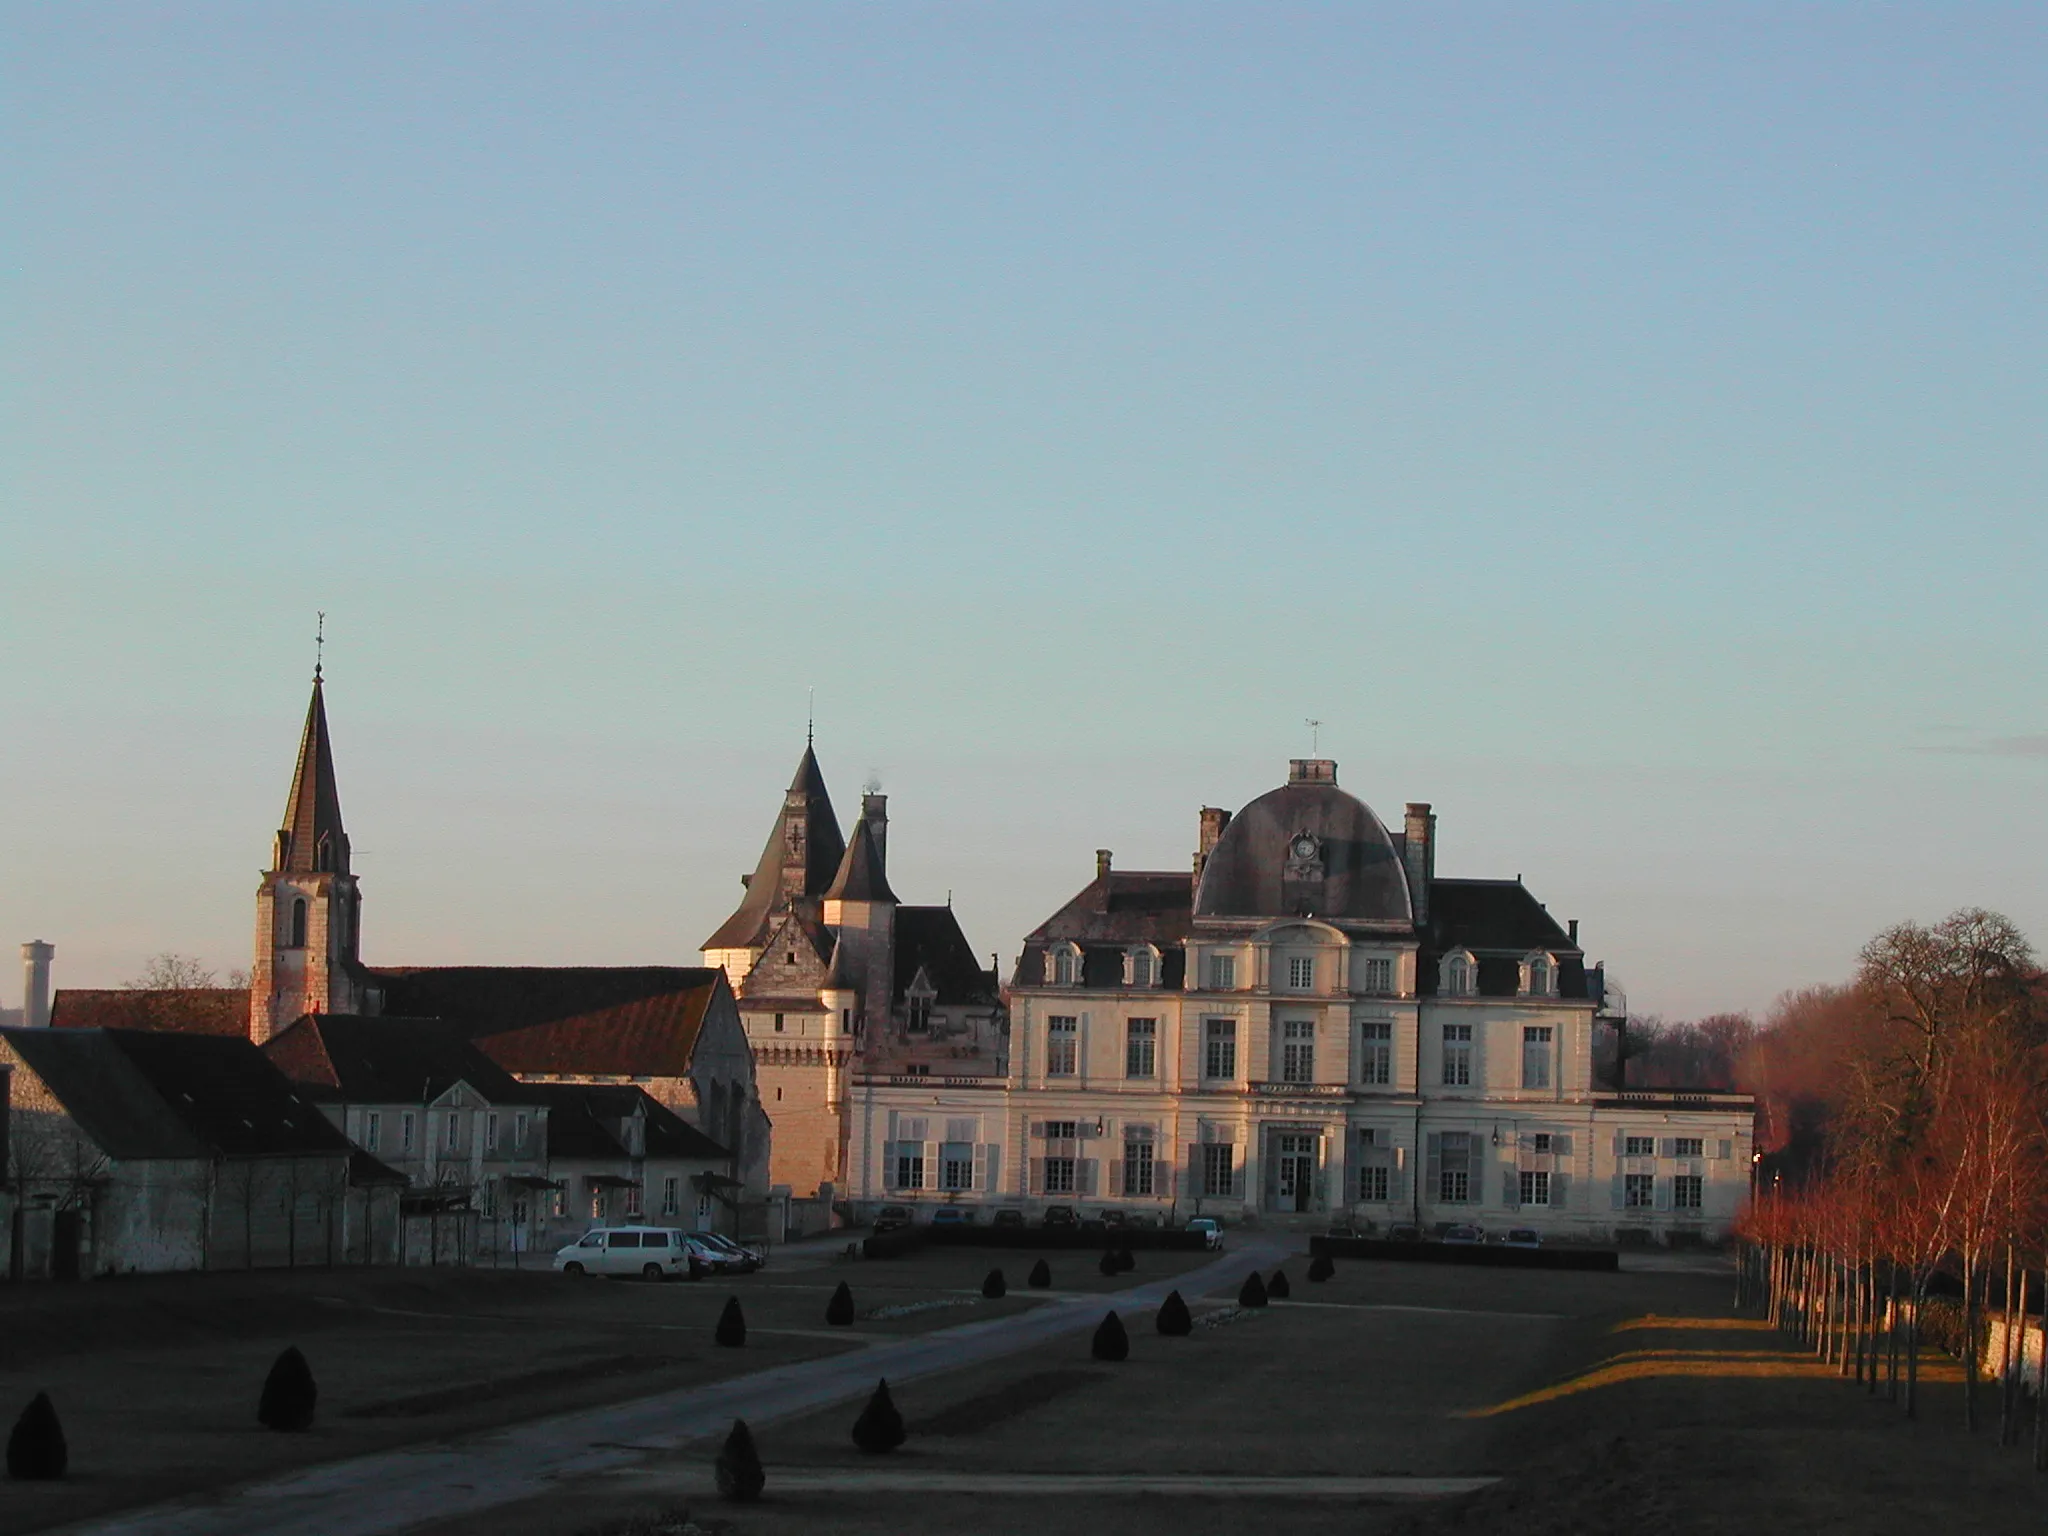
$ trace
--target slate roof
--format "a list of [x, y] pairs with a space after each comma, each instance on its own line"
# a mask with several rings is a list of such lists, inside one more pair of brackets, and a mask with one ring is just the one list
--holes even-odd
[[82, 1131], [110, 1156], [119, 1159], [347, 1155], [351, 1146], [311, 1100], [299, 1093], [249, 1040], [155, 1031], [22, 1029], [5, 1030], [5, 1041], [57, 1098]]
[[491, 1104], [533, 1104], [540, 1098], [477, 1048], [455, 1026], [436, 1020], [386, 1016], [308, 1015], [277, 1034], [261, 1050], [287, 1077], [316, 1100], [367, 1103], [425, 1103], [439, 1097], [458, 1082], [465, 1082]]
[[[1401, 857], [1386, 829], [1366, 804], [1325, 779], [1289, 783], [1256, 798], [1231, 818], [1205, 863], [1193, 903], [1198, 917], [1244, 917], [1266, 919], [1308, 913], [1329, 921], [1412, 922], [1410, 899]], [[1291, 840], [1304, 832], [1318, 842], [1321, 878], [1306, 882], [1288, 878]]]
[[[792, 903], [816, 902], [833, 882], [846, 849], [814, 752], [808, 743], [753, 875], [747, 880], [745, 895], [731, 916], [700, 947], [706, 950], [758, 948], [777, 914]], [[805, 860], [801, 889], [784, 890], [783, 861], [789, 819], [794, 815], [803, 818]]]
[[825, 894], [827, 899], [880, 902], [893, 902], [897, 899], [888, 884], [882, 858], [867, 820], [864, 816], [857, 824], [831, 885]]
[[996, 974], [980, 965], [950, 906], [900, 906], [895, 914], [892, 1001], [901, 1000], [921, 968], [936, 991], [935, 1002], [941, 1006], [992, 1004], [999, 998]]
[[[281, 871], [308, 873], [322, 866], [345, 873], [349, 869], [348, 840], [343, 827], [321, 681], [317, 669], [282, 828], [278, 864]], [[329, 844], [330, 856], [323, 861], [319, 850], [323, 839]]]
[[183, 989], [58, 989], [54, 996], [49, 1024], [56, 1029], [136, 1029], [248, 1038], [251, 996], [246, 988], [187, 988]]
[[1458, 947], [1471, 950], [1478, 959], [1478, 991], [1481, 996], [1513, 996], [1518, 988], [1520, 958], [1537, 949], [1557, 955], [1559, 996], [1579, 999], [1589, 996], [1583, 954], [1565, 930], [1519, 880], [1434, 879], [1430, 884], [1430, 897], [1420, 975], [1422, 994], [1433, 995], [1437, 983], [1437, 959]]
[[722, 969], [699, 967], [567, 968], [452, 967], [444, 968], [374, 968], [367, 973], [383, 991], [385, 1013], [442, 1020], [454, 1026], [499, 1065], [516, 1074], [686, 1075], [706, 1013], [726, 982]]
[[1181, 985], [1184, 968], [1184, 944], [1192, 924], [1192, 882], [1188, 872], [1114, 871], [1091, 882], [1028, 936], [1013, 979], [1017, 985], [1031, 986], [1042, 983], [1045, 950], [1052, 943], [1069, 940], [1083, 949], [1083, 984], [1091, 986], [1120, 985], [1124, 950], [1133, 944], [1150, 943], [1163, 952], [1162, 985], [1171, 988]]
[[611, 1126], [630, 1117], [637, 1106], [644, 1109], [646, 1133], [645, 1157], [729, 1162], [731, 1152], [634, 1085], [526, 1084], [524, 1088], [548, 1109], [548, 1145], [550, 1158], [613, 1160], [628, 1157], [628, 1150]]

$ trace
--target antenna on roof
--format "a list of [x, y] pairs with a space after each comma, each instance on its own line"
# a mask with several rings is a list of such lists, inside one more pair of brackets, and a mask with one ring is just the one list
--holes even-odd
[[1310, 718], [1305, 720], [1304, 724], [1312, 730], [1312, 757], [1319, 757], [1319, 731], [1323, 721], [1319, 719]]
[[316, 660], [315, 679], [316, 683], [321, 680], [324, 657], [324, 611], [316, 611]]

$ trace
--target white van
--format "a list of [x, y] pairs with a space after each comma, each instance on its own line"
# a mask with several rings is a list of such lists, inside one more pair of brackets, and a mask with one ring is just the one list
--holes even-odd
[[570, 1276], [597, 1275], [625, 1276], [638, 1275], [654, 1281], [689, 1274], [691, 1248], [684, 1231], [638, 1227], [594, 1228], [573, 1244], [558, 1251], [553, 1262], [556, 1271]]

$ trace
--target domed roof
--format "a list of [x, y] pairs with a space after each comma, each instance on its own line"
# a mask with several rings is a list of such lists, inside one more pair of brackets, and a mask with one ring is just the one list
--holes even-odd
[[1196, 918], [1268, 918], [1311, 914], [1332, 921], [1413, 922], [1404, 865], [1389, 833], [1367, 805], [1335, 785], [1335, 763], [1314, 761], [1296, 764], [1289, 783], [1254, 799], [1232, 818], [1204, 864], [1193, 907]]

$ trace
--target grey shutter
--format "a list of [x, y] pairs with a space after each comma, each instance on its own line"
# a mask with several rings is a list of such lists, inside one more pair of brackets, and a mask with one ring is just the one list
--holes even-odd
[[1659, 1177], [1654, 1180], [1655, 1208], [1659, 1211], [1669, 1211], [1672, 1207], [1672, 1180], [1667, 1177]]
[[922, 1188], [926, 1190], [937, 1190], [939, 1181], [939, 1150], [940, 1144], [934, 1141], [925, 1141], [923, 1145], [923, 1176]]
[[1246, 1198], [1247, 1168], [1245, 1162], [1236, 1160], [1233, 1155], [1233, 1171], [1231, 1185], [1231, 1197], [1239, 1199]]
[[1502, 1204], [1510, 1210], [1519, 1209], [1520, 1205], [1519, 1192], [1519, 1172], [1516, 1167], [1510, 1166], [1503, 1169], [1502, 1176]]
[[1441, 1158], [1442, 1132], [1429, 1132], [1426, 1137], [1425, 1186], [1430, 1202], [1434, 1203], [1442, 1186], [1441, 1175]]
[[975, 1144], [973, 1152], [972, 1188], [977, 1192], [987, 1193], [990, 1187], [991, 1157], [992, 1147], [987, 1144]]
[[1611, 1177], [1611, 1207], [1617, 1211], [1625, 1209], [1625, 1178], [1622, 1173], [1618, 1172]]
[[1625, 1155], [1626, 1136], [1624, 1132], [1618, 1131], [1614, 1134], [1613, 1145], [1613, 1155], [1618, 1159]]
[[[1174, 1181], [1175, 1171], [1171, 1163], [1162, 1158], [1155, 1157], [1153, 1172], [1153, 1192], [1154, 1196], [1173, 1197], [1176, 1187]], [[1165, 1144], [1161, 1142], [1161, 1151]]]
[[1076, 1159], [1076, 1193], [1085, 1196], [1092, 1196], [1096, 1194], [1095, 1181], [1096, 1159]]
[[1189, 1144], [1186, 1165], [1188, 1185], [1187, 1190], [1188, 1198], [1193, 1199], [1205, 1195], [1207, 1191], [1204, 1185], [1205, 1173], [1201, 1144]]
[[1721, 1139], [1716, 1143], [1717, 1149], [1716, 1155], [1719, 1160], [1726, 1160], [1733, 1157], [1733, 1141], [1726, 1139]]
[[1672, 1158], [1676, 1156], [1676, 1145], [1675, 1138], [1659, 1138], [1657, 1143], [1658, 1155], [1663, 1158]]
[[1108, 1178], [1105, 1193], [1111, 1196], [1121, 1196], [1126, 1193], [1124, 1183], [1124, 1162], [1120, 1159], [1111, 1159], [1108, 1165]]
[[1027, 1193], [1038, 1195], [1045, 1193], [1045, 1171], [1046, 1159], [1042, 1157], [1029, 1158], [1028, 1186]]
[[1030, 1122], [1029, 1133], [1033, 1139], [1043, 1140], [1046, 1136], [1046, 1122], [1042, 1121]]
[[1572, 1137], [1567, 1133], [1552, 1135], [1552, 1148], [1553, 1154], [1559, 1157], [1569, 1157], [1572, 1153]]
[[1563, 1209], [1567, 1205], [1571, 1175], [1561, 1172], [1553, 1172], [1550, 1179], [1550, 1206], [1555, 1209]]

